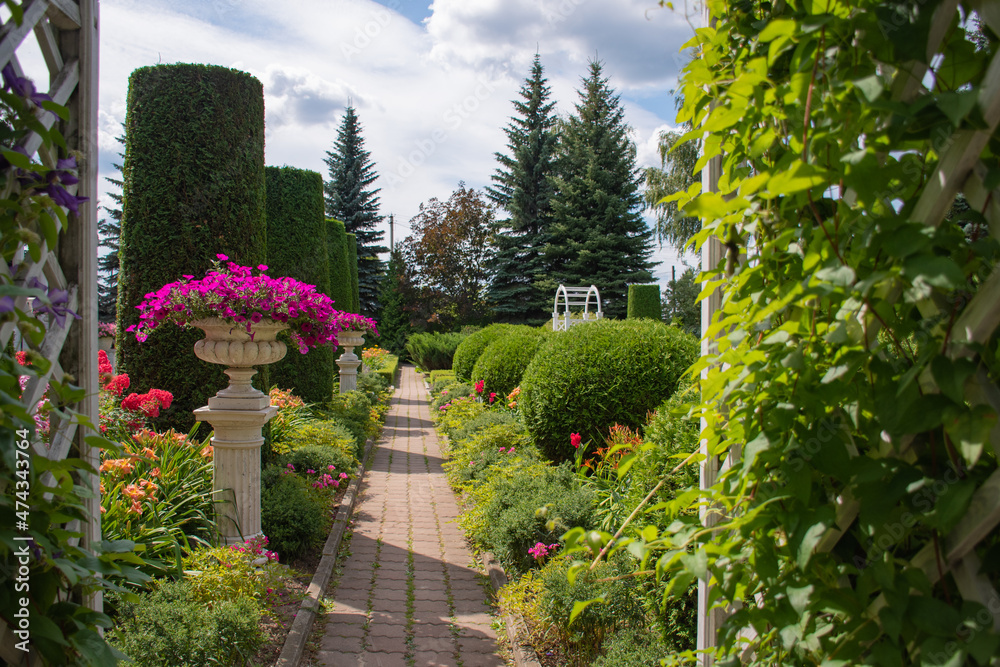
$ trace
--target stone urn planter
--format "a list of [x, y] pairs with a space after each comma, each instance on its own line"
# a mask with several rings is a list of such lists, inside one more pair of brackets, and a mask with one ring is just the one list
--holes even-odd
[[361, 362], [353, 349], [364, 345], [364, 336], [362, 331], [344, 330], [337, 335], [337, 341], [345, 350], [337, 362], [340, 369], [339, 376], [340, 394], [357, 389], [357, 372]]
[[273, 363], [283, 358], [288, 350], [283, 342], [276, 340], [276, 335], [288, 326], [268, 319], [252, 325], [253, 335], [247, 333], [245, 324], [236, 324], [220, 319], [213, 318], [190, 322], [205, 332], [205, 338], [195, 343], [194, 350], [197, 357], [206, 362], [224, 365], [231, 383], [208, 400], [208, 405], [194, 411], [195, 419], [210, 423], [215, 431], [212, 440], [214, 455], [214, 487], [222, 495], [217, 520], [224, 543], [231, 545], [261, 535], [260, 510], [260, 450], [263, 440], [261, 429], [277, 412], [277, 407], [271, 407], [269, 396], [253, 387], [250, 379], [256, 372], [255, 366]]
[[114, 337], [110, 336], [98, 336], [98, 348], [103, 351], [108, 352], [112, 351], [114, 344]]

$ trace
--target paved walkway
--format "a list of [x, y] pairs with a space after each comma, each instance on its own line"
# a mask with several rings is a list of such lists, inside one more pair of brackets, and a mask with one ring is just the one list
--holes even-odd
[[438, 438], [430, 417], [427, 392], [412, 366], [404, 366], [372, 468], [367, 472], [355, 514], [351, 553], [340, 577], [327, 594], [337, 603], [328, 617], [316, 663], [333, 667], [457, 666], [464, 667], [503, 667], [504, 661], [498, 657], [484, 578], [477, 572], [456, 519], [459, 509], [441, 467], [442, 460]]

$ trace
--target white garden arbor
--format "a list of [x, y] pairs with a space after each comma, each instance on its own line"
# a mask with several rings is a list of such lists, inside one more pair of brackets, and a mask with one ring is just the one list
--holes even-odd
[[[597, 287], [593, 285], [586, 287], [567, 287], [560, 284], [556, 292], [552, 316], [553, 331], [565, 331], [578, 324], [597, 321], [603, 318], [603, 314], [600, 295]], [[582, 306], [583, 310], [578, 315], [574, 315], [572, 308], [578, 309]], [[562, 298], [562, 311], [560, 314], [560, 298]], [[592, 302], [595, 310], [590, 311]]]

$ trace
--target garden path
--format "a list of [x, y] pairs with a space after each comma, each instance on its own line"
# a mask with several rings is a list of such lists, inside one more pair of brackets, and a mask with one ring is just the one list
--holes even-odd
[[496, 654], [496, 636], [483, 577], [477, 570], [457, 522], [458, 505], [441, 466], [442, 460], [440, 443], [430, 415], [427, 392], [412, 366], [404, 366], [372, 467], [366, 473], [354, 519], [350, 554], [327, 595], [336, 602], [327, 619], [316, 662], [321, 666], [364, 667], [426, 666], [501, 667], [506, 663]]

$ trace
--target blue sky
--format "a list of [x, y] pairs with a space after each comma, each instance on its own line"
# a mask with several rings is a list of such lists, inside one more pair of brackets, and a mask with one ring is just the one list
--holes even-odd
[[[598, 56], [625, 106], [627, 122], [633, 127], [640, 167], [657, 164], [656, 141], [659, 131], [673, 127], [675, 112], [671, 93], [683, 60], [678, 47], [690, 38], [694, 28], [681, 13], [662, 8], [652, 0], [318, 0], [101, 0], [100, 175], [116, 177], [117, 141], [125, 115], [128, 75], [138, 67], [159, 63], [198, 62], [243, 69], [261, 80], [265, 91], [267, 164], [296, 166], [328, 174], [323, 160], [330, 149], [345, 105], [352, 100], [362, 123], [366, 142], [380, 176], [382, 214], [396, 214], [398, 240], [421, 203], [433, 197], [445, 200], [461, 181], [478, 189], [489, 183], [496, 164], [493, 153], [506, 151], [504, 129], [512, 113], [511, 101], [529, 72], [533, 55], [538, 50], [560, 114], [571, 113], [589, 60]], [[22, 54], [25, 70], [47, 83], [40, 54]], [[658, 251], [658, 278], [668, 277], [676, 255]]]

